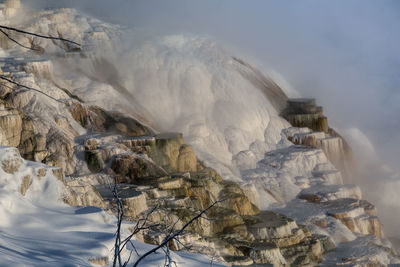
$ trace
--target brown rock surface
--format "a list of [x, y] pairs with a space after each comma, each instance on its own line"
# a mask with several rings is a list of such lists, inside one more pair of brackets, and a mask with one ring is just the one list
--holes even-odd
[[193, 172], [197, 171], [197, 158], [192, 146], [188, 145], [182, 145], [179, 150], [179, 155], [177, 161], [177, 171], [180, 172]]

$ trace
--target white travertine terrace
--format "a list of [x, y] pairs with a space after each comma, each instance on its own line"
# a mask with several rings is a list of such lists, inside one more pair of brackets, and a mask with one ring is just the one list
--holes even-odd
[[[239, 182], [251, 201], [263, 209], [271, 209], [284, 214], [295, 220], [280, 227], [275, 234], [287, 235], [300, 224], [306, 224], [313, 233], [324, 234], [336, 242], [337, 249], [325, 259], [327, 265], [349, 254], [371, 264], [399, 263], [398, 259], [390, 253], [391, 245], [384, 239], [381, 226], [372, 205], [364, 201], [359, 187], [345, 184], [336, 164], [343, 155], [342, 139], [303, 128], [293, 128], [282, 118], [258, 89], [239, 74], [243, 67], [232, 61], [231, 55], [207, 39], [195, 36], [173, 35], [159, 38], [123, 55], [125, 59], [99, 61], [95, 49], [85, 58], [59, 43], [36, 41], [48, 54], [40, 55], [32, 54], [14, 47], [13, 54], [2, 44], [4, 56], [0, 61], [2, 75], [9, 75], [19, 82], [37, 89], [59, 100], [71, 101], [71, 97], [61, 88], [66, 88], [88, 103], [145, 117], [161, 130], [182, 131], [187, 142], [193, 146], [200, 159], [216, 169], [222, 176]], [[32, 128], [28, 131], [36, 137], [38, 149], [33, 156], [38, 161], [59, 150], [63, 152], [52, 161], [61, 168], [70, 176], [70, 189], [74, 191], [77, 205], [92, 205], [100, 203], [91, 185], [105, 177], [90, 174], [79, 153], [82, 148], [75, 138], [88, 133], [65, 109], [65, 105], [36, 92], [15, 88], [17, 93], [2, 88], [2, 97], [10, 93], [12, 107], [0, 106], [0, 126], [4, 131], [0, 137], [0, 145], [19, 146], [20, 110], [32, 118]], [[109, 251], [112, 239], [106, 233], [100, 241], [90, 239], [90, 229], [111, 234], [115, 228], [109, 223], [115, 220], [99, 210], [91, 213], [84, 210], [75, 220], [74, 213], [80, 210], [64, 206], [58, 202], [63, 186], [50, 171], [41, 179], [32, 169], [54, 170], [40, 164], [24, 161], [13, 148], [0, 148], [1, 161], [8, 160], [0, 171], [17, 172], [2, 175], [0, 180], [5, 189], [12, 185], [14, 191], [24, 193], [25, 197], [5, 194], [0, 203], [3, 227], [14, 222], [27, 237], [39, 228], [22, 224], [18, 216], [23, 216], [35, 202], [26, 202], [41, 198], [61, 206], [64, 213], [49, 213], [59, 219], [44, 221], [34, 217], [35, 222], [41, 223], [56, 233], [56, 238], [65, 238], [64, 231], [89, 232], [86, 237], [99, 245], [76, 259], [78, 263], [87, 262], [88, 257], [102, 257]], [[31, 31], [51, 35], [57, 32], [88, 47], [101, 43], [113, 48], [112, 38], [120, 33], [117, 27], [86, 17], [71, 9], [42, 11], [29, 25], [19, 25]], [[94, 136], [88, 147], [98, 145], [106, 147], [110, 155], [123, 152], [121, 147], [113, 146], [120, 137], [116, 135]], [[2, 20], [11, 19], [20, 7], [20, 1], [12, 0], [1, 3]], [[278, 262], [285, 263], [279, 250], [261, 247], [255, 252], [261, 257], [271, 257]], [[126, 147], [151, 144], [155, 140], [151, 137], [123, 140]], [[107, 80], [100, 66], [106, 66], [106, 72], [116, 68], [111, 78], [118, 80]], [[132, 108], [132, 97], [148, 110]], [[139, 195], [127, 200], [133, 203], [143, 203], [143, 196]], [[261, 236], [269, 231], [261, 226], [253, 231]], [[30, 216], [41, 216], [48, 213], [38, 208]], [[74, 233], [72, 243], [78, 246], [82, 240]], [[47, 181], [56, 192], [48, 192], [43, 184]], [[163, 103], [154, 104], [155, 97], [163, 96]], [[52, 223], [61, 223], [60, 234]], [[15, 234], [11, 228], [1, 228], [6, 232]], [[189, 240], [205, 245], [190, 235]], [[17, 205], [28, 205], [18, 212]], [[297, 230], [296, 238], [305, 234]], [[68, 247], [67, 252], [73, 254], [73, 247]], [[24, 178], [26, 173], [32, 173], [31, 178]], [[176, 186], [177, 182], [160, 186]], [[142, 209], [133, 209], [132, 213], [139, 213]], [[29, 43], [27, 38], [21, 37], [22, 42]], [[79, 62], [65, 67], [71, 61]], [[21, 51], [27, 55], [21, 59]], [[186, 258], [182, 262], [190, 266]], [[72, 224], [63, 224], [64, 219]], [[22, 258], [29, 263], [30, 258]]]

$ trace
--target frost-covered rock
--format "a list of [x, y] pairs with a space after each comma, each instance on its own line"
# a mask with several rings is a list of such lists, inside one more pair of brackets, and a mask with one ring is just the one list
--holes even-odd
[[[103, 264], [107, 266], [112, 260], [112, 252], [115, 239], [116, 218], [96, 207], [91, 206], [83, 207], [72, 207], [64, 204], [64, 200], [71, 197], [71, 193], [78, 185], [71, 184], [70, 188], [66, 187], [58, 168], [46, 166], [35, 162], [25, 161], [19, 154], [18, 149], [11, 147], [0, 147], [0, 157], [2, 161], [19, 162], [12, 174], [0, 164], [0, 212], [1, 216], [0, 225], [2, 229], [0, 236], [0, 245], [7, 249], [0, 256], [1, 265], [8, 266], [22, 265], [31, 266], [61, 266], [67, 264], [72, 264], [88, 266], [92, 264]], [[179, 266], [209, 266], [209, 260], [201, 256], [187, 253], [180, 255], [172, 252], [172, 256]], [[159, 255], [153, 255], [143, 262], [147, 266], [157, 266], [164, 262], [164, 257]], [[152, 247], [132, 239], [138, 252], [142, 254], [151, 249]], [[131, 224], [122, 224], [122, 238], [130, 234]], [[124, 254], [122, 259], [126, 261], [130, 255]], [[78, 203], [87, 206], [90, 203]], [[213, 263], [217, 266], [223, 266], [217, 263]], [[79, 198], [73, 198], [76, 202]], [[136, 256], [131, 261], [135, 260]]]
[[330, 133], [328, 134], [324, 132], [314, 132], [307, 128], [300, 128], [292, 127], [283, 130], [282, 134], [289, 140], [295, 144], [318, 148], [322, 149], [331, 163], [339, 170], [340, 170], [348, 180], [351, 177], [346, 177], [352, 174], [351, 170], [353, 162], [352, 153], [350, 148], [344, 139], [335, 132], [334, 130], [330, 129]]
[[0, 127], [4, 130], [1, 133], [0, 141], [1, 145], [6, 146], [18, 146], [20, 142], [22, 127], [22, 119], [20, 113], [15, 109], [5, 107], [4, 104], [0, 104]]
[[[91, 221], [93, 225], [93, 231], [108, 228], [102, 219], [104, 225], [100, 226], [101, 222], [95, 224], [95, 220], [105, 215], [104, 219], [112, 219], [107, 215], [98, 213], [89, 218], [84, 218], [84, 215], [74, 217], [74, 209], [63, 204], [62, 199], [67, 192], [62, 181], [55, 175], [57, 169], [33, 162], [26, 161], [20, 157], [18, 150], [12, 147], [0, 147], [0, 154], [3, 163], [0, 167], [0, 178], [1, 196], [0, 207], [2, 232], [1, 236], [2, 244], [8, 247], [12, 247], [15, 253], [11, 252], [1, 257], [2, 264], [23, 264], [34, 265], [51, 261], [60, 264], [68, 258], [73, 262], [87, 262], [87, 258], [104, 255], [107, 242], [113, 238], [89, 238], [88, 232], [84, 230], [85, 220]], [[97, 247], [97, 249], [86, 249], [82, 256], [78, 257], [74, 252], [80, 246], [79, 242], [90, 242], [94, 242], [92, 248]], [[32, 258], [29, 251], [33, 250], [43, 253], [43, 258]], [[81, 235], [86, 237], [82, 239], [73, 233], [80, 229], [82, 231]], [[60, 251], [63, 250], [65, 256], [59, 258], [54, 251]], [[66, 237], [70, 240], [71, 244], [64, 243]], [[14, 165], [12, 173], [9, 168]], [[4, 164], [5, 160], [12, 165]], [[65, 220], [70, 220], [66, 225]], [[41, 207], [47, 206], [47, 210]], [[108, 229], [111, 230], [111, 224]]]
[[257, 191], [259, 196], [260, 206], [264, 210], [274, 203], [283, 203], [291, 200], [296, 197], [301, 190], [310, 186], [320, 181], [324, 181], [324, 177], [317, 172], [315, 172], [321, 164], [325, 164], [328, 171], [337, 171], [328, 161], [323, 151], [318, 149], [307, 148], [302, 146], [293, 146], [283, 149], [275, 150], [265, 154], [265, 158], [257, 163], [257, 168], [242, 171], [243, 178], [246, 182], [250, 182], [256, 184]]
[[320, 266], [387, 266], [392, 263], [394, 267], [400, 263], [400, 260], [391, 253], [392, 249], [390, 244], [377, 238], [374, 236], [361, 236], [356, 239], [350, 242], [345, 243], [336, 250], [326, 255], [325, 261]]
[[[293, 127], [279, 115], [288, 95], [295, 94], [285, 87], [285, 93], [274, 80], [244, 61], [235, 57], [208, 39], [196, 36], [178, 35], [159, 37], [127, 49], [112, 43], [123, 33], [119, 28], [85, 16], [71, 8], [27, 13], [15, 25], [40, 34], [62, 37], [81, 43], [80, 47], [67, 42], [43, 40], [35, 37], [17, 36], [18, 41], [43, 53], [24, 52], [25, 58], [20, 57], [21, 48], [2, 38], [0, 44], [8, 57], [0, 59], [1, 74], [32, 89], [22, 88], [6, 82], [0, 86], [0, 96], [6, 107], [0, 111], [0, 123], [3, 127], [1, 144], [17, 146], [19, 150], [6, 148], [1, 159], [3, 174], [4, 190], [12, 189], [32, 207], [51, 202], [58, 203], [49, 214], [61, 218], [46, 221], [36, 217], [47, 213], [41, 209], [34, 209], [34, 224], [14, 228], [40, 232], [36, 224], [53, 229], [51, 225], [61, 225], [61, 231], [85, 232], [84, 238], [74, 234], [72, 245], [63, 250], [77, 262], [106, 262], [112, 238], [114, 218], [97, 209], [87, 208], [68, 208], [57, 202], [61, 195], [71, 205], [94, 205], [109, 209], [111, 201], [104, 201], [105, 196], [99, 185], [106, 186], [114, 174], [121, 181], [129, 183], [124, 200], [129, 216], [137, 217], [159, 200], [164, 206], [151, 216], [153, 221], [181, 225], [219, 197], [230, 199], [213, 213], [208, 220], [203, 218], [190, 229], [194, 232], [184, 234], [187, 243], [192, 242], [199, 251], [210, 254], [217, 248], [222, 259], [235, 263], [315, 264], [322, 260], [322, 253], [333, 248], [332, 239], [339, 248], [325, 259], [326, 265], [347, 257], [351, 260], [345, 262], [386, 264], [397, 260], [386, 240], [365, 237], [368, 233], [382, 238], [382, 228], [371, 204], [361, 200], [361, 192], [357, 186], [344, 185], [341, 173], [345, 146], [343, 139], [328, 128], [326, 117], [292, 114], [295, 120], [316, 122], [325, 133]], [[9, 197], [1, 200], [4, 222], [18, 218], [10, 213], [15, 207]], [[82, 257], [71, 251], [86, 239], [96, 246]], [[8, 1], [1, 11], [12, 21], [12, 12], [26, 12], [16, 6], [17, 1]], [[143, 234], [140, 239], [155, 243], [160, 242], [163, 236], [159, 230]], [[18, 154], [18, 150], [24, 157], [59, 167], [50, 169], [42, 165], [24, 161]], [[187, 143], [177, 134], [154, 137], [157, 131], [183, 132]], [[212, 166], [226, 179], [239, 181], [242, 186], [222, 180], [218, 173], [203, 166]], [[124, 52], [122, 58], [106, 50], [111, 47]], [[100, 236], [82, 229], [92, 224]], [[262, 212], [257, 219], [258, 208], [254, 204], [274, 212]], [[64, 240], [65, 234], [52, 231], [55, 238]], [[173, 242], [174, 248], [184, 249], [178, 242]], [[32, 259], [21, 257], [22, 262], [32, 263]], [[18, 215], [30, 213], [24, 207]], [[218, 234], [218, 242], [208, 239]], [[164, 101], [154, 104], [160, 95]], [[177, 262], [191, 262], [178, 257]], [[68, 175], [66, 181], [59, 168]], [[64, 182], [54, 182], [55, 176]], [[358, 241], [357, 247], [347, 249]], [[16, 262], [8, 258], [4, 262]]]

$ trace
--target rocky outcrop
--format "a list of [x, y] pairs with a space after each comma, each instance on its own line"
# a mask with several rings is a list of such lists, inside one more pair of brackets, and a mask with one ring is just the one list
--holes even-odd
[[[310, 232], [306, 227], [298, 226], [296, 222], [279, 213], [289, 214], [285, 209], [261, 213], [236, 183], [224, 181], [214, 170], [205, 167], [197, 158], [191, 146], [185, 144], [181, 134], [176, 133], [142, 136], [127, 136], [127, 131], [114, 131], [120, 134], [92, 134], [81, 136], [75, 139], [79, 146], [75, 151], [82, 151], [87, 167], [94, 175], [105, 175], [110, 182], [114, 176], [120, 184], [118, 188], [126, 216], [133, 221], [147, 216], [150, 223], [157, 225], [140, 234], [138, 238], [152, 244], [161, 242], [166, 227], [173, 225], [177, 230], [202, 210], [217, 200], [224, 199], [220, 204], [190, 226], [184, 234], [187, 244], [195, 244], [193, 248], [204, 253], [212, 253], [201, 248], [207, 245], [219, 251], [218, 259], [233, 263], [253, 263], [257, 264], [272, 263], [279, 266], [290, 265], [314, 265], [322, 261], [322, 253], [334, 249], [334, 241], [328, 236]], [[268, 168], [272, 182], [277, 177], [287, 178], [280, 173], [292, 168], [294, 180], [287, 180], [286, 191], [282, 191], [282, 185], [274, 187], [274, 183], [268, 183], [269, 193], [276, 202], [283, 202], [295, 198], [313, 204], [323, 215], [310, 215], [311, 221], [299, 220], [303, 223], [323, 229], [329, 229], [332, 220], [356, 234], [373, 234], [379, 237], [383, 235], [380, 223], [373, 213], [373, 208], [361, 199], [360, 188], [353, 186], [335, 186], [334, 183], [342, 183], [341, 174], [327, 161], [323, 149], [312, 148], [320, 145], [323, 133], [305, 134], [291, 130], [287, 134], [297, 146], [269, 153], [264, 160], [258, 163], [258, 168]], [[98, 179], [97, 183], [89, 185], [79, 179], [69, 182], [70, 198], [64, 201], [73, 205], [93, 205], [112, 210], [115, 205], [112, 192], [104, 179]], [[92, 116], [89, 110], [78, 116], [77, 108], [74, 116], [77, 122], [88, 125], [97, 118], [97, 124], [92, 124], [100, 131], [107, 131], [102, 117]], [[171, 242], [171, 249], [186, 249], [178, 242]], [[250, 180], [256, 178], [255, 173], [248, 171], [243, 174]], [[264, 179], [263, 186], [256, 186], [258, 191], [266, 185]], [[75, 108], [85, 105], [76, 102]], [[304, 163], [299, 165], [299, 159], [303, 159]], [[355, 203], [345, 199], [355, 199]], [[299, 218], [295, 213], [294, 218]], [[295, 169], [301, 165], [301, 169]], [[156, 207], [156, 211], [150, 212]]]
[[179, 151], [179, 155], [177, 161], [177, 171], [180, 172], [196, 172], [197, 170], [197, 158], [192, 146], [188, 145], [185, 144], [180, 147]]
[[[288, 140], [293, 143], [286, 146], [282, 141], [282, 148], [267, 152], [261, 160], [254, 167], [246, 162], [249, 158], [243, 153], [241, 157], [237, 157], [238, 166], [248, 166], [248, 169], [242, 168], [241, 173], [246, 183], [254, 185], [258, 196], [258, 205], [263, 209], [269, 209], [295, 219], [297, 223], [306, 225], [315, 235], [322, 234], [326, 235], [331, 239], [328, 243], [334, 242], [337, 246], [346, 246], [346, 242], [351, 242], [356, 239], [368, 236], [374, 236], [379, 240], [385, 241], [381, 223], [372, 204], [362, 199], [361, 189], [355, 185], [343, 184], [344, 181], [349, 181], [348, 177], [343, 179], [341, 173], [337, 168], [340, 162], [346, 162], [346, 150], [343, 141], [339, 135], [332, 136], [324, 132], [314, 132], [307, 128], [298, 128], [292, 127], [283, 130], [281, 134], [282, 140]], [[374, 246], [376, 250], [390, 258], [396, 258], [394, 251], [388, 251], [378, 246]], [[391, 262], [367, 257], [364, 263], [373, 265], [377, 262]], [[353, 254], [362, 256], [359, 250], [355, 248]], [[276, 203], [280, 203], [281, 207], [276, 209]], [[287, 255], [282, 254], [286, 259]]]
[[19, 193], [24, 196], [33, 190], [37, 190], [43, 180], [52, 179], [58, 180], [60, 188], [65, 186], [65, 178], [61, 171], [61, 169], [34, 162], [26, 161], [22, 158], [17, 148], [6, 146], [0, 146], [0, 171], [2, 174], [2, 179], [8, 183], [3, 184], [4, 189], [12, 192]]
[[352, 158], [352, 153], [344, 139], [341, 136], [328, 134], [323, 132], [314, 132], [307, 128], [289, 128], [284, 130], [283, 134], [287, 137], [287, 139], [297, 145], [300, 145], [322, 149], [329, 160], [346, 178], [347, 180], [351, 180], [349, 176], [353, 173], [352, 169], [354, 166]]
[[349, 181], [353, 173], [354, 163], [352, 150], [342, 136], [333, 129], [329, 127], [327, 117], [323, 115], [323, 108], [320, 106], [316, 106], [315, 99], [299, 98], [287, 100], [287, 107], [280, 113], [292, 126], [300, 128], [307, 128], [312, 130], [301, 130], [298, 132], [294, 132], [289, 129], [285, 130], [285, 134], [289, 140], [296, 144], [304, 145], [323, 149], [329, 159], [342, 173]]
[[[343, 244], [331, 253], [327, 254], [325, 259], [321, 266], [397, 266], [400, 262], [392, 251], [390, 243], [371, 235], [366, 236], [360, 236], [352, 241]], [[382, 253], [384, 251], [387, 253]]]
[[328, 201], [323, 203], [324, 207], [327, 211], [327, 215], [335, 218], [340, 220], [343, 224], [347, 226], [351, 232], [366, 235], [372, 234], [379, 238], [383, 238], [383, 231], [381, 223], [376, 214], [374, 206], [368, 202], [364, 200], [360, 200], [348, 198], [343, 198], [338, 200]]
[[266, 153], [264, 159], [258, 162], [255, 168], [242, 171], [242, 175], [247, 183], [254, 184], [260, 199], [258, 204], [263, 209], [267, 209], [272, 203], [285, 203], [295, 198], [302, 189], [307, 188], [315, 184], [322, 183], [342, 183], [342, 178], [340, 172], [333, 167], [329, 162], [324, 153], [321, 149], [316, 149], [303, 146], [289, 146], [291, 147], [276, 150]]
[[25, 195], [30, 186], [31, 186], [32, 182], [31, 177], [30, 175], [27, 175], [23, 177], [23, 181], [22, 181], [20, 189], [20, 193], [23, 195]]
[[67, 192], [64, 196], [63, 201], [68, 204], [72, 206], [94, 206], [102, 208], [106, 210], [110, 208], [108, 203], [104, 201], [103, 197], [100, 194], [97, 188], [87, 183], [77, 180], [67, 182]]
[[22, 120], [20, 112], [16, 109], [10, 108], [6, 108], [4, 103], [0, 103], [0, 126], [2, 130], [0, 137], [0, 144], [4, 146], [18, 146], [20, 142], [21, 137], [22, 125]]
[[110, 112], [96, 106], [85, 106], [84, 104], [76, 102], [72, 102], [69, 109], [75, 120], [81, 124], [84, 127], [92, 131], [109, 132], [122, 134], [130, 136], [137, 136], [150, 135], [155, 133], [149, 128], [145, 126], [135, 119], [131, 117], [125, 116], [118, 112]]
[[[0, 60], [2, 73], [21, 85], [25, 86], [24, 89], [11, 82], [4, 81], [0, 87], [0, 97], [2, 101], [0, 105], [0, 125], [4, 130], [0, 136], [0, 144], [17, 146], [25, 159], [38, 161], [53, 166], [61, 167], [68, 174], [75, 173], [76, 159], [74, 155], [74, 149], [75, 143], [74, 138], [88, 130], [93, 131], [105, 131], [125, 134], [131, 136], [138, 136], [148, 134], [153, 134], [153, 131], [136, 120], [116, 112], [109, 112], [95, 106], [86, 105], [77, 97], [69, 93], [67, 89], [59, 87], [56, 83], [52, 71], [53, 66], [49, 60], [40, 60], [9, 57]], [[87, 153], [88, 160], [93, 162], [89, 165], [96, 170], [96, 164], [101, 164], [96, 157], [95, 151]], [[41, 83], [34, 83], [37, 78], [41, 79]], [[33, 85], [32, 89], [24, 85]]]
[[[257, 240], [263, 240], [264, 244], [259, 243], [263, 248], [261, 251], [259, 246], [253, 254], [258, 254], [263, 251], [260, 258], [267, 257], [279, 257], [274, 263], [279, 262], [280, 265], [301, 265], [314, 264], [321, 261], [322, 253], [335, 247], [330, 239], [327, 241], [332, 243], [331, 247], [325, 246], [326, 251], [317, 236], [312, 236], [308, 229], [304, 227], [298, 227], [295, 221], [284, 216], [270, 211], [264, 211], [255, 217], [257, 221], [248, 228]], [[256, 263], [263, 263], [257, 261], [257, 259], [254, 259]], [[276, 252], [276, 248], [279, 248], [278, 253]], [[271, 252], [266, 254], [266, 250]]]
[[24, 161], [20, 156], [18, 150], [12, 147], [10, 147], [5, 149], [7, 153], [3, 154], [0, 160], [1, 164], [1, 167], [4, 172], [8, 174], [13, 174], [17, 172], [20, 168], [23, 165]]
[[[125, 208], [124, 210], [126, 218], [131, 218], [131, 220], [138, 218], [140, 214], [148, 209], [145, 193], [138, 190], [134, 187], [128, 184], [119, 184], [115, 189], [117, 190], [119, 198], [122, 200], [122, 203]], [[101, 196], [108, 203], [113, 205], [111, 206], [116, 206], [115, 200], [115, 196], [113, 192], [114, 188], [110, 187], [112, 185], [97, 185], [96, 188]]]
[[347, 198], [351, 198], [359, 200], [362, 198], [361, 190], [358, 186], [354, 185], [350, 185], [328, 184], [322, 184], [318, 185], [312, 186], [302, 190], [298, 195], [298, 198], [308, 200], [312, 202], [323, 202], [327, 201]]
[[298, 98], [300, 99], [289, 99], [287, 102], [287, 107], [282, 111], [281, 115], [292, 125], [296, 127], [306, 127], [318, 132], [323, 132], [328, 133], [329, 129], [327, 117], [323, 115], [323, 108], [319, 106], [316, 106], [315, 99]]
[[[350, 233], [383, 236], [382, 229], [371, 205], [361, 200], [361, 194], [358, 187], [332, 185], [343, 181], [340, 173], [329, 162], [325, 154], [341, 160], [340, 137], [298, 129], [290, 128], [282, 133], [282, 138], [297, 145], [269, 152], [253, 169], [241, 171], [249, 186], [226, 181], [214, 170], [206, 167], [198, 160], [193, 148], [185, 143], [181, 133], [154, 134], [153, 130], [132, 118], [83, 103], [79, 98], [56, 86], [58, 100], [51, 104], [42, 100], [48, 96], [28, 90], [23, 92], [9, 84], [0, 88], [0, 95], [4, 103], [1, 112], [0, 123], [11, 132], [5, 132], [7, 142], [13, 142], [25, 158], [44, 162], [50, 165], [61, 167], [52, 169], [66, 185], [64, 201], [72, 206], [96, 206], [114, 212], [116, 205], [112, 191], [108, 185], [114, 183], [114, 177], [119, 184], [117, 188], [124, 207], [125, 217], [133, 221], [148, 216], [149, 223], [156, 225], [139, 234], [138, 238], [152, 244], [161, 243], [166, 231], [173, 225], [177, 230], [215, 201], [222, 200], [218, 205], [188, 227], [180, 240], [171, 242], [170, 249], [185, 250], [188, 244], [193, 245], [192, 251], [211, 255], [218, 251], [217, 259], [234, 264], [273, 264], [279, 266], [315, 265], [322, 261], [322, 254], [334, 248], [331, 226], [343, 225]], [[9, 58], [1, 69], [13, 75], [21, 71], [32, 71], [22, 78], [29, 80], [34, 76], [40, 76], [52, 85], [51, 66], [45, 62], [32, 63], [23, 59], [16, 63]], [[318, 214], [308, 215], [309, 220], [305, 220], [285, 208], [260, 212], [256, 205], [267, 205], [295, 201], [286, 207], [311, 204]], [[21, 181], [19, 191], [27, 195], [34, 180], [33, 176], [25, 176]], [[18, 171], [18, 163], [5, 158], [2, 162], [4, 171], [11, 173]], [[43, 177], [49, 169], [38, 167], [35, 171], [37, 177]], [[37, 113], [50, 107], [55, 111], [50, 116]], [[71, 176], [65, 181], [64, 171]], [[39, 109], [31, 110], [32, 102]], [[324, 232], [314, 231], [316, 226]], [[296, 224], [297, 220], [308, 227]], [[250, 194], [251, 200], [245, 193]]]
[[[203, 166], [198, 160], [192, 148], [184, 143], [182, 135], [177, 133], [170, 133], [151, 136], [129, 137], [124, 135], [102, 134], [85, 135], [76, 139], [84, 153], [91, 156], [86, 158], [89, 169], [96, 175], [114, 176], [119, 183], [116, 188], [123, 204], [126, 218], [134, 221], [140, 218], [148, 218], [149, 225], [155, 225], [139, 234], [138, 238], [148, 243], [159, 244], [165, 236], [165, 229], [172, 227], [177, 230], [203, 210], [216, 201], [221, 201], [219, 204], [190, 225], [179, 240], [170, 244], [170, 249], [186, 249], [187, 245], [193, 246], [193, 251], [209, 254], [217, 252], [217, 258], [226, 262], [237, 263], [271, 263], [281, 267], [290, 264], [314, 265], [321, 261], [323, 252], [333, 248], [328, 245], [324, 248], [321, 237], [311, 234], [307, 227], [299, 227], [295, 221], [274, 212], [261, 212], [246, 196], [238, 183], [224, 181], [215, 170]], [[108, 207], [115, 207], [114, 189], [106, 185], [106, 181], [99, 178], [96, 188]], [[215, 248], [206, 251], [205, 246]]]
[[[357, 186], [351, 185], [346, 185], [342, 186], [338, 185], [326, 185], [324, 186], [313, 187], [303, 190], [298, 196], [298, 198], [315, 204], [317, 209], [323, 210], [326, 216], [332, 217], [341, 221], [351, 232], [364, 235], [374, 235], [379, 238], [383, 238], [383, 233], [382, 226], [377, 216], [375, 208], [372, 204], [365, 200], [361, 200], [361, 191]], [[321, 218], [314, 223], [323, 228], [327, 228], [327, 220]]]
[[34, 124], [31, 118], [27, 116], [23, 116], [23, 121], [21, 135], [21, 141], [18, 146], [19, 149], [24, 158], [41, 162], [50, 154], [46, 148], [47, 139], [45, 135], [39, 133], [35, 133]]
[[152, 157], [158, 164], [164, 168], [168, 169], [170, 171], [176, 171], [178, 166], [178, 160], [180, 153], [181, 147], [184, 143], [183, 137], [181, 133], [165, 133], [155, 136], [155, 145], [157, 149], [154, 150]]
[[[192, 146], [185, 144], [182, 133], [157, 133], [143, 122], [153, 120], [142, 104], [123, 86], [117, 69], [107, 59], [89, 55], [90, 46], [107, 46], [118, 33], [117, 28], [107, 27], [94, 19], [87, 19], [69, 8], [61, 11], [42, 11], [32, 20], [28, 19], [20, 27], [47, 35], [70, 38], [83, 44], [81, 48], [59, 41], [47, 42], [35, 37], [15, 36], [18, 41], [40, 53], [53, 52], [51, 60], [47, 59], [12, 57], [0, 59], [0, 73], [23, 86], [4, 81], [0, 86], [0, 144], [18, 147], [8, 149], [0, 161], [3, 177], [19, 176], [6, 185], [17, 185], [17, 191], [28, 198], [37, 184], [50, 176], [56, 176], [67, 187], [63, 191], [64, 202], [74, 206], [96, 206], [116, 213], [115, 190], [123, 203], [125, 218], [134, 221], [147, 217], [151, 227], [139, 233], [136, 238], [154, 244], [162, 242], [168, 232], [179, 229], [215, 201], [222, 201], [189, 226], [179, 239], [170, 242], [170, 250], [185, 250], [188, 244], [193, 245], [191, 251], [212, 255], [217, 251], [216, 259], [238, 265], [312, 266], [321, 263], [327, 265], [334, 263], [353, 265], [390, 263], [393, 255], [388, 244], [382, 241], [383, 231], [373, 205], [363, 200], [360, 189], [353, 185], [344, 185], [340, 171], [345, 174], [351, 151], [343, 138], [329, 127], [327, 118], [312, 99], [289, 99], [276, 82], [239, 58], [218, 59], [218, 67], [230, 68], [243, 79], [231, 79], [243, 88], [241, 95], [251, 95], [257, 88], [266, 97], [275, 110], [265, 110], [262, 97], [256, 113], [247, 117], [237, 126], [233, 120], [225, 125], [225, 118], [238, 116], [230, 111], [231, 105], [221, 105], [217, 102], [225, 99], [216, 95], [217, 105], [204, 106], [213, 113], [222, 113], [220, 108], [229, 110], [216, 124], [221, 125], [221, 134], [210, 135], [210, 139], [227, 138], [222, 144], [230, 153], [220, 164], [245, 181], [241, 185], [223, 180], [219, 174], [199, 161]], [[79, 66], [85, 77], [71, 75], [65, 70], [66, 80], [59, 79], [53, 75], [53, 65], [59, 55], [63, 63], [71, 57], [88, 56], [91, 67]], [[265, 128], [264, 140], [247, 140], [244, 135], [260, 129], [246, 123], [258, 116], [263, 117], [258, 124]], [[188, 123], [191, 132], [199, 131], [200, 138], [191, 138], [193, 146], [205, 142], [212, 127]], [[20, 7], [18, 0], [9, 0], [0, 6], [3, 20], [12, 17]], [[96, 103], [96, 94], [105, 96], [102, 100], [112, 100], [114, 92], [118, 97], [116, 106], [105, 104], [104, 108], [84, 103]], [[121, 108], [122, 113], [106, 110], [120, 106], [121, 97], [128, 97], [131, 108]], [[95, 257], [88, 260], [94, 264], [108, 265], [107, 257]], [[20, 49], [5, 38], [0, 38], [0, 47]], [[23, 160], [19, 154], [25, 158], [58, 167], [53, 168]], [[293, 126], [309, 128], [288, 128], [287, 122], [275, 115], [281, 113]], [[216, 78], [215, 83], [228, 87], [232, 85]], [[335, 248], [335, 242], [339, 248], [322, 258], [322, 254]], [[236, 154], [233, 166], [229, 163], [231, 154]], [[371, 249], [363, 254], [361, 244]], [[385, 251], [385, 259], [378, 253], [379, 249]], [[212, 154], [222, 147], [205, 152]], [[109, 86], [112, 90], [101, 90], [103, 86]], [[96, 93], [87, 93], [92, 86]], [[21, 169], [27, 172], [18, 176]], [[79, 23], [82, 31], [72, 21]], [[139, 109], [142, 116], [136, 116]], [[77, 91], [85, 94], [74, 95]]]

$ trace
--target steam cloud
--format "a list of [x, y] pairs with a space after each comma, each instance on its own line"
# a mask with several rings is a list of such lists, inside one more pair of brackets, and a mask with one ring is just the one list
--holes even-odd
[[[61, 1], [32, 0], [30, 4], [40, 7], [79, 7], [82, 11], [110, 22], [124, 25], [151, 36], [175, 34], [175, 38], [182, 38], [176, 34], [187, 33], [209, 36], [228, 47], [233, 51], [244, 51], [251, 62], [272, 67], [284, 76], [296, 90], [306, 97], [316, 97], [318, 102], [325, 107], [325, 112], [331, 120], [330, 124], [346, 136], [358, 154], [370, 155], [362, 159], [360, 166], [369, 166], [368, 171], [361, 173], [358, 182], [363, 188], [367, 198], [376, 204], [384, 222], [386, 231], [390, 234], [396, 234], [396, 226], [400, 218], [393, 218], [391, 214], [400, 214], [397, 195], [400, 178], [395, 174], [399, 173], [400, 129], [400, 76], [398, 72], [400, 65], [399, 41], [400, 37], [397, 33], [400, 25], [400, 4], [397, 0], [377, 1], [362, 0], [342, 1], [270, 1], [254, 0], [250, 5], [247, 1], [223, 0], [185, 1], [181, 0], [159, 1], [154, 0], [138, 1], [75, 0]], [[182, 92], [188, 106], [177, 107], [176, 102], [164, 103], [171, 107], [170, 116], [153, 109], [154, 118], [173, 118], [174, 109], [182, 109], [189, 108], [193, 105], [200, 109], [208, 109], [200, 103], [191, 103], [193, 97], [205, 97], [196, 95], [196, 87], [212, 81], [200, 80], [206, 76], [196, 75], [206, 71], [194, 61], [187, 83], [183, 88], [194, 88], [189, 92]], [[167, 119], [156, 122], [163, 128], [179, 127]], [[142, 91], [144, 99], [152, 96], [150, 85], [147, 91]], [[257, 92], [246, 91], [249, 98], [257, 98]], [[227, 123], [223, 117], [219, 122]], [[152, 78], [142, 76], [142, 80]], [[152, 86], [160, 88], [160, 83]], [[127, 83], [133, 85], [132, 81]]]

